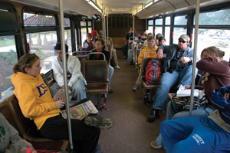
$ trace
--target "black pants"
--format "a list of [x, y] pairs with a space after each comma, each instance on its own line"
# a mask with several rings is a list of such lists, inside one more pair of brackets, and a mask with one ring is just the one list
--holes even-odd
[[[73, 119], [71, 120], [72, 130], [72, 135], [74, 148], [74, 152], [79, 153], [95, 153], [96, 147], [97, 147], [100, 134], [100, 129], [98, 128], [92, 127], [85, 125], [83, 121]], [[47, 119], [46, 121], [40, 130], [41, 133], [44, 137], [52, 139], [68, 139], [68, 129], [67, 120], [66, 120], [60, 115]]]

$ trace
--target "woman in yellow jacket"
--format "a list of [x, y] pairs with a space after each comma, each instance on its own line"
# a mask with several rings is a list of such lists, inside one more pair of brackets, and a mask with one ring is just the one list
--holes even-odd
[[[37, 128], [44, 137], [52, 139], [68, 139], [68, 133], [67, 122], [60, 114], [60, 109], [66, 104], [61, 100], [55, 101], [52, 97], [49, 89], [43, 80], [40, 74], [41, 67], [39, 57], [35, 54], [26, 54], [20, 58], [18, 62], [14, 67], [14, 73], [11, 78], [12, 83], [15, 89], [14, 92], [19, 102], [19, 105], [24, 116], [34, 121], [37, 127]], [[72, 119], [72, 128], [73, 140], [75, 152], [82, 153], [95, 153], [96, 148], [100, 134], [100, 129], [94, 127], [90, 127], [84, 124], [83, 121]]]
[[138, 58], [138, 62], [137, 60], [139, 67], [140, 65], [140, 71], [137, 79], [135, 84], [133, 88], [133, 91], [137, 91], [135, 90], [140, 86], [142, 77], [142, 63], [144, 59], [149, 58], [161, 58], [163, 57], [163, 53], [161, 52], [157, 52], [158, 47], [157, 47], [154, 37], [150, 35], [150, 36], [147, 37], [147, 46], [146, 46], [141, 50], [139, 55]]

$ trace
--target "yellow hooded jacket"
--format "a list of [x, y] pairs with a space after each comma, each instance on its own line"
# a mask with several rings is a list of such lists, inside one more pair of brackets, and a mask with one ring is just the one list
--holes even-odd
[[143, 48], [140, 52], [138, 58], [138, 64], [142, 64], [143, 60], [146, 58], [157, 58], [157, 51], [158, 47], [156, 46], [152, 48], [150, 48], [147, 46]]
[[45, 83], [40, 75], [36, 77], [20, 72], [19, 72], [12, 74], [11, 80], [13, 85], [15, 89], [14, 92], [19, 102], [19, 105], [24, 116], [33, 120], [34, 120], [35, 123], [38, 129], [40, 129], [47, 119], [55, 116], [59, 115], [60, 111], [57, 107], [52, 97], [49, 89]]

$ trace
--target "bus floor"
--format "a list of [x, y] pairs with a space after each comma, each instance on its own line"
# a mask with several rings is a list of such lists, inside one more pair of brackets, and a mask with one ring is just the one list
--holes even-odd
[[155, 150], [150, 147], [150, 142], [155, 138], [159, 131], [160, 120], [158, 120], [153, 123], [149, 123], [146, 121], [150, 106], [145, 105], [143, 101], [143, 97], [144, 93], [142, 88], [134, 92], [131, 90], [134, 83], [137, 77], [136, 71], [133, 65], [129, 65], [127, 61], [123, 59], [119, 59], [119, 63], [121, 68], [120, 70], [115, 70], [112, 82], [112, 88], [114, 92], [111, 94], [109, 94], [108, 101], [107, 105], [108, 109], [101, 112], [101, 114], [105, 117], [111, 118], [113, 122], [113, 125], [111, 129], [103, 129], [101, 133], [100, 142], [103, 153], [164, 153], [163, 149], [161, 150]]

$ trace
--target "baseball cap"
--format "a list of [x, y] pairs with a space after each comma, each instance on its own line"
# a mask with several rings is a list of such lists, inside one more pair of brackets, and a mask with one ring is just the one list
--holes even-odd
[[183, 34], [178, 38], [184, 40], [185, 42], [189, 42], [190, 41], [190, 37], [188, 35], [184, 34]]

